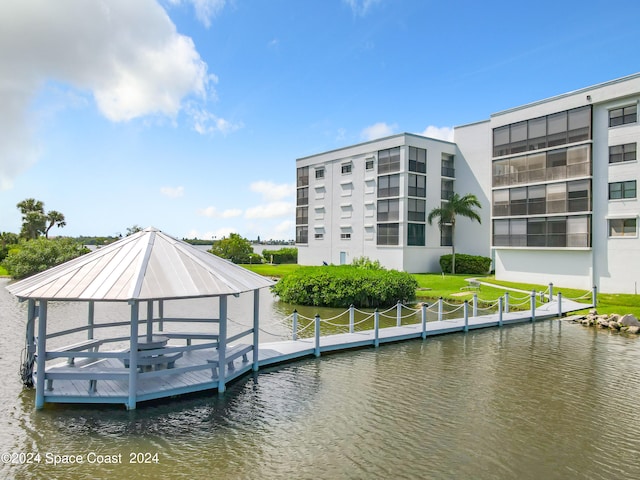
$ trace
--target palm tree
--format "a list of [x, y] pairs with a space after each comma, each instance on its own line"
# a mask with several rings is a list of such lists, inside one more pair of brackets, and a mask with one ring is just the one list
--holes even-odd
[[32, 198], [28, 198], [18, 203], [16, 206], [20, 211], [22, 215], [22, 223], [21, 236], [30, 239], [35, 239], [43, 232], [46, 226], [46, 217], [44, 213], [44, 206], [43, 202]]
[[51, 228], [55, 225], [60, 228], [66, 226], [65, 218], [63, 214], [55, 210], [51, 210], [46, 214], [46, 219], [49, 223], [45, 230], [45, 237], [48, 238], [48, 233]]
[[443, 202], [441, 206], [433, 209], [429, 214], [427, 219], [430, 226], [434, 219], [438, 217], [438, 224], [441, 230], [444, 225], [450, 225], [451, 229], [452, 257], [452, 273], [455, 273], [455, 244], [454, 240], [456, 216], [462, 216], [472, 220], [476, 220], [481, 224], [481, 218], [474, 208], [481, 208], [481, 205], [476, 196], [472, 194], [467, 194], [461, 197], [455, 192], [447, 202]]

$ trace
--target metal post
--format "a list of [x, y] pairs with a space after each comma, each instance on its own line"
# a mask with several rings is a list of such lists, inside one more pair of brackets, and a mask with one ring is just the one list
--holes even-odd
[[354, 318], [355, 308], [353, 304], [351, 304], [349, 308], [349, 333], [354, 333]]
[[297, 339], [298, 319], [298, 314], [297, 310], [294, 309], [293, 315], [292, 326], [292, 338], [295, 342]]
[[442, 321], [443, 319], [443, 297], [440, 297], [438, 301], [438, 321]]
[[38, 320], [37, 353], [36, 363], [37, 367], [36, 374], [36, 401], [35, 405], [36, 409], [42, 409], [44, 405], [45, 370], [46, 352], [46, 333], [47, 311], [47, 302], [40, 299], [38, 307]]
[[315, 346], [314, 353], [315, 357], [319, 357], [320, 355], [320, 315], [316, 313], [315, 318]]
[[559, 291], [557, 296], [558, 300], [558, 312], [557, 316], [560, 317], [562, 317], [562, 293], [560, 292]]
[[463, 312], [464, 310], [464, 332], [468, 332], [468, 306], [469, 308], [468, 300], [465, 300], [464, 303]]
[[501, 327], [503, 326], [503, 298], [501, 295], [498, 300], [498, 326]]
[[549, 302], [553, 301], [553, 283], [549, 283]]
[[374, 347], [378, 348], [379, 344], [379, 312], [377, 308], [374, 313]]
[[253, 362], [252, 371], [257, 372], [259, 368], [259, 315], [260, 307], [259, 309], [260, 292], [257, 288], [254, 292], [253, 325]]
[[219, 329], [218, 352], [218, 369], [219, 373], [218, 386], [218, 393], [221, 394], [225, 392], [226, 388], [225, 379], [226, 381], [226, 367], [227, 369], [226, 361], [227, 327], [227, 296], [225, 295], [219, 297]]
[[147, 322], [146, 328], [147, 326], [147, 341], [150, 342], [152, 341], [153, 329], [153, 300], [148, 300], [147, 303], [147, 314], [146, 318]]
[[421, 309], [421, 313], [422, 333], [422, 339], [426, 339], [426, 327], [427, 309], [428, 305], [426, 303], [422, 303]]
[[94, 338], [94, 325], [95, 301], [91, 300], [88, 305], [88, 325], [87, 336], [88, 340], [90, 340]]
[[130, 303], [131, 308], [130, 319], [130, 339], [129, 362], [129, 384], [127, 408], [129, 410], [133, 410], [136, 408], [137, 398], [137, 387], [138, 369], [137, 365], [138, 357], [138, 333], [139, 311], [138, 300], [132, 300]]
[[592, 301], [593, 307], [596, 307], [597, 305], [597, 286], [594, 285], [592, 291]]
[[401, 325], [402, 313], [402, 305], [400, 301], [398, 300], [396, 308], [397, 310], [397, 327], [400, 327]]
[[473, 296], [473, 315], [475, 318], [478, 314], [478, 302], [477, 293], [474, 293]]
[[531, 322], [535, 322], [535, 317], [536, 297], [536, 291], [532, 290], [530, 299], [531, 311]]
[[505, 313], [509, 313], [509, 293], [507, 292], [505, 292], [504, 296], [505, 300], [504, 307], [504, 311]]
[[158, 326], [161, 333], [163, 331], [163, 327], [164, 309], [163, 310], [164, 305], [164, 301], [159, 299], [158, 304], [158, 308], [159, 322]]

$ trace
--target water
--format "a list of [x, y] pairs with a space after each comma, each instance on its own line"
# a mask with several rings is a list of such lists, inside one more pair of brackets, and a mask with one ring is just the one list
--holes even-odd
[[[0, 366], [5, 374], [0, 391], [0, 452], [41, 453], [40, 462], [27, 465], [0, 465], [0, 477], [14, 479], [157, 478], [286, 479], [337, 478], [474, 479], [640, 479], [637, 457], [640, 420], [635, 407], [640, 394], [640, 346], [635, 339], [562, 322], [551, 321], [437, 337], [324, 356], [262, 371], [230, 384], [225, 395], [204, 394], [147, 405], [129, 413], [118, 406], [96, 407], [49, 405], [42, 411], [35, 411], [33, 390], [23, 390], [17, 373], [23, 342], [24, 310], [0, 285], [0, 306], [3, 334], [0, 340]], [[80, 455], [83, 465], [46, 465], [48, 451], [52, 455]], [[95, 453], [123, 462], [116, 464], [88, 464]], [[276, 316], [281, 306], [267, 299], [262, 311]], [[132, 457], [152, 463], [132, 464]]]

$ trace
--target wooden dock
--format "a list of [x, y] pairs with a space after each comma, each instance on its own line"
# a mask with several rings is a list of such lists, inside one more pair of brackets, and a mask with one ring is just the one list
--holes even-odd
[[[224, 368], [218, 368], [216, 348], [186, 349], [170, 368], [164, 366], [138, 374], [135, 389], [136, 402], [141, 402], [195, 392], [219, 389], [221, 369], [224, 375], [223, 384], [263, 367], [291, 361], [308, 356], [319, 356], [323, 353], [377, 345], [457, 332], [551, 319], [570, 312], [591, 307], [565, 298], [560, 304], [555, 300], [528, 311], [506, 312], [429, 322], [405, 325], [293, 340], [260, 343], [258, 349], [258, 361], [254, 362], [252, 345], [241, 343], [226, 346], [226, 360]], [[44, 393], [46, 403], [110, 403], [127, 405], [131, 395], [128, 370], [124, 368], [121, 359], [116, 357], [97, 359], [100, 353], [84, 354], [89, 357], [70, 365], [67, 361], [47, 368], [47, 379], [52, 381]], [[95, 380], [95, 372], [100, 372], [99, 380]]]

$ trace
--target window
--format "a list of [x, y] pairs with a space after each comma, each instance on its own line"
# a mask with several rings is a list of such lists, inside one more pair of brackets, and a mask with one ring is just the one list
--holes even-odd
[[510, 125], [510, 147], [509, 152], [512, 154], [523, 152], [527, 150], [527, 122], [525, 121]]
[[547, 219], [547, 247], [565, 247], [567, 238], [566, 237], [567, 230], [566, 223], [566, 217], [551, 217]]
[[591, 111], [589, 107], [583, 107], [568, 111], [568, 143], [573, 143], [590, 139]]
[[493, 216], [505, 216], [509, 215], [509, 189], [504, 189], [502, 190], [497, 190], [493, 191]]
[[631, 123], [635, 123], [637, 120], [637, 105], [631, 105], [625, 107], [609, 110], [609, 127], [612, 127]]
[[617, 163], [629, 161], [633, 161], [637, 160], [636, 149], [637, 151], [637, 143], [631, 143], [627, 144], [612, 146], [609, 147], [609, 163]]
[[306, 226], [299, 226], [297, 227], [296, 228], [296, 243], [305, 244], [309, 243], [308, 242], [308, 227]]
[[324, 234], [322, 233], [315, 233], [314, 236], [315, 239], [318, 240], [322, 240], [324, 238]]
[[400, 147], [396, 147], [391, 149], [381, 150], [378, 153], [378, 174], [382, 174], [386, 173], [397, 172], [400, 170]]
[[374, 160], [366, 160], [365, 165], [365, 169], [368, 170], [373, 170], [374, 168]]
[[515, 188], [510, 190], [510, 215], [527, 215], [527, 191], [526, 187], [521, 187], [519, 188]]
[[297, 181], [296, 186], [299, 187], [308, 186], [309, 184], [309, 167], [299, 167], [301, 168], [297, 168]]
[[566, 183], [549, 184], [546, 188], [546, 209], [547, 213], [561, 213], [566, 212]]
[[390, 223], [388, 224], [377, 224], [377, 245], [399, 245], [399, 223]]
[[350, 240], [351, 238], [351, 233], [343, 232], [342, 231], [340, 236], [341, 240]]
[[567, 153], [567, 149], [560, 149], [547, 152], [546, 175], [547, 180], [554, 180], [566, 178]]
[[609, 183], [609, 200], [617, 199], [621, 199], [636, 198], [636, 180], [630, 181]]
[[377, 213], [377, 221], [399, 221], [399, 199], [390, 199], [388, 200], [378, 200]]
[[493, 225], [493, 246], [509, 246], [510, 242], [509, 230], [510, 222], [509, 220], [494, 220]]
[[408, 232], [407, 243], [410, 246], [425, 246], [425, 225], [423, 224], [408, 223], [408, 227], [407, 232]]
[[453, 244], [452, 229], [451, 225], [444, 225], [444, 224], [440, 226], [440, 245], [443, 246], [452, 246]]
[[454, 192], [454, 181], [452, 180], [441, 179], [441, 200], [448, 200], [453, 196]]
[[609, 237], [623, 237], [621, 236], [637, 237], [637, 218], [626, 218], [624, 219], [609, 219]]
[[516, 220], [514, 219], [510, 221], [510, 246], [527, 246], [527, 219], [520, 219]]
[[549, 147], [566, 144], [567, 142], [567, 111], [554, 114], [547, 117], [547, 143]]
[[344, 174], [350, 174], [352, 171], [352, 164], [350, 163], [346, 163], [341, 165], [341, 173]]
[[542, 246], [542, 247], [546, 245], [546, 218], [532, 218], [527, 220], [527, 246]]
[[298, 206], [303, 205], [308, 205], [308, 197], [309, 193], [308, 191], [308, 187], [303, 187], [305, 188], [298, 188], [297, 191], [297, 204]]
[[578, 180], [578, 181], [567, 182], [567, 189], [568, 211], [571, 212], [590, 211], [590, 192], [591, 188], [589, 180]]
[[584, 216], [567, 217], [566, 230], [567, 228], [567, 238], [566, 243], [567, 247], [590, 247], [589, 222], [590, 217]]
[[423, 222], [425, 221], [426, 207], [426, 200], [414, 199], [410, 198], [408, 201], [408, 221], [416, 221]]
[[441, 176], [455, 178], [454, 159], [454, 155], [448, 154], [443, 153], [441, 161]]
[[546, 187], [543, 185], [537, 185], [535, 186], [531, 186], [527, 188], [527, 213], [530, 215], [542, 214], [546, 213]]
[[323, 179], [325, 175], [325, 171], [324, 168], [317, 168], [315, 171], [315, 178], [318, 179]]
[[418, 197], [426, 197], [426, 177], [422, 175], [408, 174], [408, 195]]
[[421, 173], [426, 173], [426, 150], [421, 148], [413, 147], [409, 146], [409, 171]]
[[378, 197], [384, 197], [399, 196], [400, 189], [399, 188], [400, 181], [400, 177], [399, 173], [394, 175], [388, 175], [379, 177], [378, 182]]
[[308, 224], [308, 207], [297, 207], [296, 210], [296, 225], [301, 225]]

